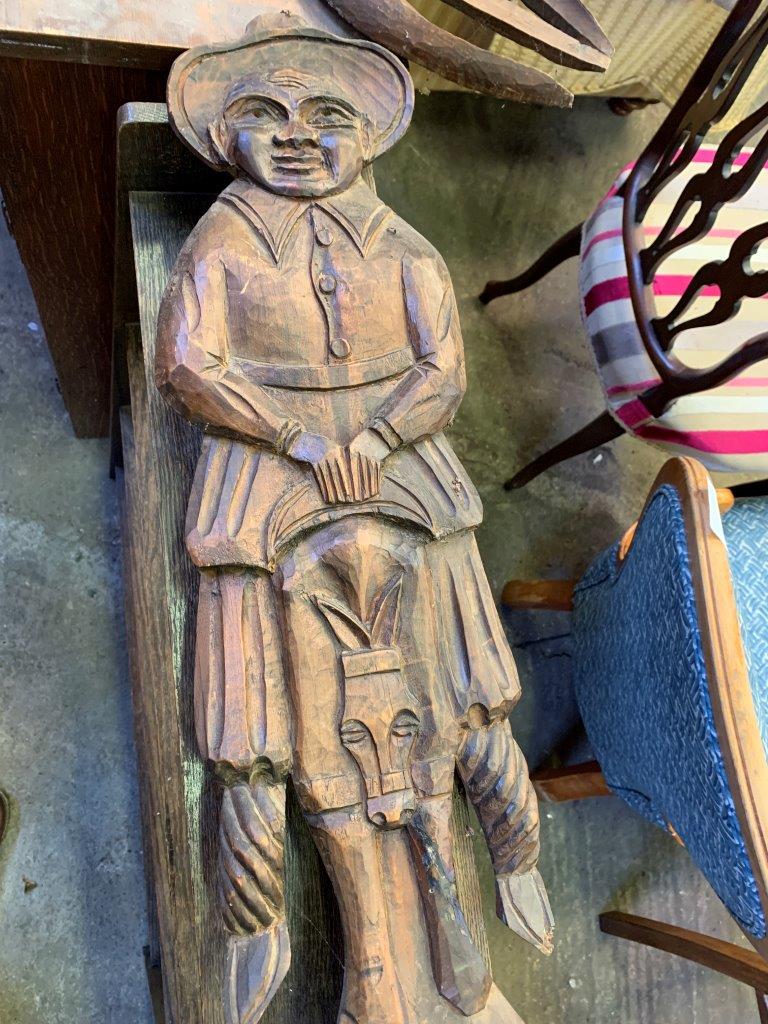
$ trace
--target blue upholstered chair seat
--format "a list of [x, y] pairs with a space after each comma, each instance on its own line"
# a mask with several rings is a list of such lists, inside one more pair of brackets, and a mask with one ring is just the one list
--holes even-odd
[[[665, 484], [656, 491], [642, 517], [624, 563], [619, 566], [617, 546], [603, 552], [586, 571], [574, 594], [574, 683], [584, 723], [609, 786], [633, 808], [661, 827], [673, 827], [710, 883], [745, 931], [757, 938], [766, 937], [766, 922], [737, 815], [714, 722], [701, 641], [682, 508], [676, 488]], [[768, 739], [768, 608], [767, 556], [768, 502], [758, 499], [739, 502], [723, 519], [749, 667], [765, 743]]]

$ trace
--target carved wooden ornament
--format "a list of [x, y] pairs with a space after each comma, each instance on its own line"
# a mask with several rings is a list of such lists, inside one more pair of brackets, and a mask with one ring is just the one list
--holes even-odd
[[494, 985], [470, 934], [457, 899], [449, 822], [456, 769], [479, 816], [495, 868], [499, 916], [524, 937], [548, 952], [553, 922], [538, 870], [538, 813], [526, 766], [506, 719], [520, 693], [516, 673], [472, 534], [483, 514], [477, 493], [442, 432], [452, 420], [466, 388], [461, 333], [449, 274], [435, 249], [379, 200], [363, 176], [369, 164], [406, 132], [413, 106], [413, 85], [401, 61], [377, 44], [334, 37], [287, 18], [252, 23], [239, 43], [193, 49], [178, 59], [169, 79], [169, 107], [176, 131], [208, 163], [235, 176], [189, 237], [178, 259], [160, 310], [157, 351], [157, 386], [181, 415], [205, 425], [205, 438], [188, 510], [187, 547], [201, 574], [196, 660], [196, 723], [201, 754], [215, 763], [224, 788], [220, 822], [219, 889], [223, 921], [231, 933], [226, 1021], [257, 1022], [286, 974], [290, 956], [284, 904], [283, 855], [286, 780], [290, 776], [337, 895], [344, 929], [345, 981], [339, 1020], [345, 1024], [438, 1024], [451, 1021], [516, 1022], [520, 1019]]

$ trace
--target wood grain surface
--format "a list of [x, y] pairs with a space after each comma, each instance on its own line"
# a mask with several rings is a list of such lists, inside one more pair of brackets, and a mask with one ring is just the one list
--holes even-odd
[[81, 437], [104, 436], [109, 424], [113, 262], [115, 239], [115, 161], [117, 112], [121, 104], [133, 99], [160, 100], [166, 86], [162, 73], [132, 69], [69, 65], [48, 61], [0, 58], [0, 128], [7, 143], [0, 152], [0, 183], [11, 230], [30, 279], [61, 392], [76, 434]]
[[[155, 622], [133, 630], [153, 670], [149, 711], [140, 662], [132, 672], [137, 704], [137, 745], [144, 764], [143, 784], [159, 790], [149, 799], [164, 806], [165, 830], [155, 828], [149, 842], [158, 893], [168, 1020], [180, 1024], [188, 1019], [221, 1024], [221, 966], [224, 962], [224, 935], [211, 904], [215, 891], [212, 844], [219, 817], [212, 783], [196, 755], [190, 733], [192, 708], [190, 651], [196, 591], [182, 537], [183, 513], [200, 434], [169, 410], [155, 390], [147, 392], [146, 350], [142, 359], [132, 348], [128, 331], [133, 415], [142, 425], [146, 459], [153, 454], [152, 477], [142, 490], [143, 530], [152, 521], [156, 545], [140, 545], [140, 563], [130, 575], [130, 602], [157, 616]], [[264, 1018], [270, 1024], [324, 1024], [333, 1019], [340, 995], [342, 957], [337, 912], [328, 881], [296, 801], [289, 797], [286, 860], [287, 914], [295, 964]], [[142, 193], [131, 196], [143, 322], [148, 331], [175, 253], [212, 197]], [[471, 841], [472, 831], [465, 797], [457, 791], [454, 801], [452, 829], [458, 893], [471, 933], [486, 962], [489, 957]], [[163, 628], [171, 656], [154, 662], [158, 629]], [[126, 484], [135, 479], [135, 440], [126, 454]], [[168, 589], [149, 598], [134, 598], [137, 578], [149, 589]], [[155, 112], [147, 108], [149, 138], [156, 129]], [[176, 667], [158, 675], [161, 660]], [[175, 851], [173, 869], [169, 865], [168, 845]], [[169, 899], [170, 878], [174, 879], [174, 900]], [[201, 972], [199, 964], [217, 965]], [[153, 353], [154, 332], [147, 345]]]

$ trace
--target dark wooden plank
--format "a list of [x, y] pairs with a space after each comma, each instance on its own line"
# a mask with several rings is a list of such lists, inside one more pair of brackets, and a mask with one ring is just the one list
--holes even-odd
[[125, 346], [126, 330], [137, 324], [139, 318], [129, 206], [129, 193], [134, 191], [194, 192], [210, 194], [211, 200], [230, 180], [228, 175], [214, 172], [201, 163], [170, 129], [165, 103], [130, 102], [122, 106], [117, 114], [117, 176], [113, 308], [111, 413], [112, 466], [121, 464], [120, 440], [121, 434], [117, 418], [118, 409], [130, 401]]
[[604, 933], [637, 942], [690, 960], [749, 985], [760, 991], [768, 991], [768, 963], [756, 952], [728, 942], [686, 929], [660, 922], [619, 912], [610, 912], [599, 915], [600, 927]]
[[109, 413], [113, 259], [114, 255], [116, 114], [120, 105], [131, 99], [159, 100], [164, 96], [165, 74], [140, 70], [75, 65], [4, 57], [0, 61], [0, 128], [5, 143], [0, 149], [0, 181], [11, 230], [28, 273], [61, 391], [77, 436], [103, 436], [108, 431]]

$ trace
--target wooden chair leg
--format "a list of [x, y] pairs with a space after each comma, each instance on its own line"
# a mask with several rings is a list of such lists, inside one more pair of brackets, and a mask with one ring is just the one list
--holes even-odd
[[[704, 966], [749, 985], [762, 994], [768, 992], [768, 962], [755, 951], [696, 932], [653, 920], [617, 912], [609, 912], [599, 915], [600, 928], [603, 932], [673, 954]], [[763, 998], [761, 1013], [765, 1011], [765, 998]]]
[[542, 454], [524, 467], [503, 485], [506, 491], [522, 487], [551, 467], [566, 460], [589, 451], [622, 435], [625, 431], [609, 413], [605, 412], [579, 431]]
[[611, 795], [597, 760], [554, 769], [542, 769], [532, 773], [531, 778], [535, 791], [541, 800], [552, 803], [557, 803]]
[[479, 298], [481, 303], [486, 304], [499, 297], [521, 291], [535, 283], [564, 261], [579, 254], [583, 224], [580, 223], [570, 230], [545, 251], [532, 265], [518, 276], [502, 281], [492, 280], [487, 282]]
[[608, 100], [608, 105], [611, 112], [618, 116], [627, 116], [633, 112], [654, 104], [659, 101], [638, 98], [634, 97], [610, 97]]
[[500, 602], [508, 608], [531, 609], [545, 609], [559, 611], [572, 611], [575, 580], [509, 580], [504, 586]]
[[768, 995], [766, 992], [756, 989], [759, 1017], [760, 1024], [768, 1024]]

